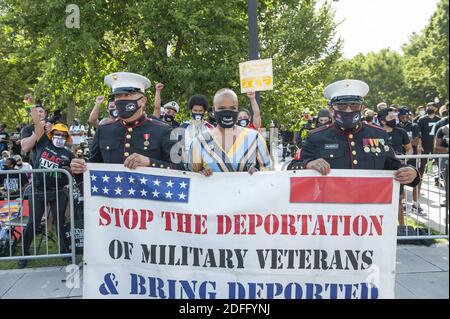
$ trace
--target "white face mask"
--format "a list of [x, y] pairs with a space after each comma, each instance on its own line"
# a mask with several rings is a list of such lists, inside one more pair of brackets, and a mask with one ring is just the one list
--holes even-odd
[[418, 113], [422, 116], [425, 115], [426, 112], [423, 110], [422, 110]]
[[66, 141], [65, 138], [59, 137], [53, 137], [52, 140], [53, 145], [56, 147], [60, 148], [64, 146]]

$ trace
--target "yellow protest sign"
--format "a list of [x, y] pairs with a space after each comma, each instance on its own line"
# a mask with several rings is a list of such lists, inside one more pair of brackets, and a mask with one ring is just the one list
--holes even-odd
[[272, 60], [270, 57], [269, 59], [255, 60], [244, 62], [239, 64], [240, 78], [241, 89], [241, 93], [245, 93], [252, 90], [257, 91], [273, 90], [273, 79]]

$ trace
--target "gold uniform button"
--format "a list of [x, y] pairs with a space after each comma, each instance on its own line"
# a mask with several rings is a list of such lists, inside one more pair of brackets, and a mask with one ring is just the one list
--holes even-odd
[[127, 135], [126, 136], [127, 139], [131, 139], [131, 135], [129, 134]]
[[351, 139], [353, 138], [353, 135], [351, 134], [350, 133], [348, 137]]
[[130, 146], [129, 142], [128, 144], [127, 142], [125, 145], [126, 148], [129, 148]]
[[106, 150], [109, 150], [111, 148], [108, 146], [106, 146]]
[[353, 164], [356, 165], [358, 164], [358, 161], [357, 160], [353, 160]]
[[153, 162], [152, 167], [155, 167], [155, 163], [154, 164]]
[[330, 158], [333, 158], [335, 156], [332, 154], [330, 154]]
[[351, 154], [356, 155], [356, 151], [355, 150], [351, 152], [353, 153]]
[[128, 157], [129, 155], [128, 151], [127, 153], [126, 151], [124, 154], [125, 157]]
[[351, 143], [351, 146], [355, 146], [355, 142], [353, 140]]
[[160, 167], [161, 168], [163, 168], [165, 166], [161, 164]]
[[134, 130], [132, 128], [128, 128], [128, 132], [132, 132]]

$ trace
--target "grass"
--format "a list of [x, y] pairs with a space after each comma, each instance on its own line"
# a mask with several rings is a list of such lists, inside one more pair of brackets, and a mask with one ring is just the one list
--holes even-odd
[[[422, 228], [428, 230], [428, 226], [425, 224], [418, 222], [416, 219], [412, 218], [405, 218], [405, 222], [406, 226], [410, 226], [416, 228]], [[433, 239], [433, 243], [436, 244], [444, 243], [448, 243], [448, 239]], [[432, 228], [430, 228], [431, 234], [434, 235], [442, 235], [442, 233]]]

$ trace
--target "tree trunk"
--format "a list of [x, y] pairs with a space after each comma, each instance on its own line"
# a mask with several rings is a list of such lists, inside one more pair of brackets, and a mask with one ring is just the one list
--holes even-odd
[[67, 109], [66, 122], [68, 125], [69, 126], [73, 123], [75, 116], [75, 102], [73, 99], [73, 97], [69, 97], [67, 100]]

